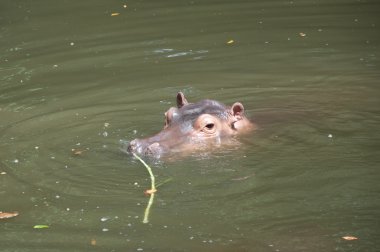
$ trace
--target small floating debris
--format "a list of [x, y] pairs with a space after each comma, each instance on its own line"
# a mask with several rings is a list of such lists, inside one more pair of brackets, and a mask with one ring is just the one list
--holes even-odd
[[111, 16], [117, 16], [121, 14], [117, 12], [116, 12], [115, 13], [111, 13]]
[[328, 138], [332, 138], [334, 136], [332, 134], [328, 134]]
[[0, 219], [7, 219], [15, 217], [19, 215], [19, 213], [15, 211], [16, 212], [1, 212], [0, 210]]
[[235, 43], [235, 41], [231, 39], [232, 40], [227, 41], [226, 43], [227, 45], [231, 45]]
[[42, 229], [49, 228], [49, 226], [47, 225], [36, 225], [32, 228], [37, 229]]
[[358, 238], [354, 236], [343, 236], [342, 239], [351, 241], [352, 240], [358, 240]]
[[299, 36], [304, 37], [306, 37], [306, 34], [302, 32], [301, 33], [300, 31]]
[[85, 151], [88, 151], [84, 149], [71, 149], [73, 155], [78, 156], [82, 155]]

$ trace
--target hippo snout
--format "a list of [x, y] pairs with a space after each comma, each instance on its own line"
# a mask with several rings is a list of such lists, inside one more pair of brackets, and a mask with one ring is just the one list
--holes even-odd
[[127, 151], [131, 153], [138, 153], [139, 151], [138, 152], [139, 148], [139, 144], [137, 139], [131, 141], [130, 142], [127, 148]]
[[130, 142], [127, 149], [129, 151], [127, 152], [134, 153], [140, 155], [149, 156], [157, 158], [160, 158], [162, 152], [162, 148], [158, 142], [151, 143], [147, 143], [143, 140], [135, 139]]

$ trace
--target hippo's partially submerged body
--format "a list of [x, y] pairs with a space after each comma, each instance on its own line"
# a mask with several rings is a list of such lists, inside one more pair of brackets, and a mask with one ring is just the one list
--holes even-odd
[[147, 156], [155, 158], [159, 158], [168, 154], [182, 152], [190, 152], [194, 150], [202, 150], [221, 145], [229, 140], [233, 136], [249, 132], [254, 128], [253, 124], [244, 116], [244, 108], [242, 104], [238, 102], [229, 107], [219, 102], [212, 100], [203, 100], [196, 103], [189, 103], [181, 91], [177, 95], [177, 108], [171, 107], [165, 114], [165, 124], [163, 130], [157, 134], [149, 138], [132, 140], [127, 148], [129, 153], [135, 153], [138, 155]]

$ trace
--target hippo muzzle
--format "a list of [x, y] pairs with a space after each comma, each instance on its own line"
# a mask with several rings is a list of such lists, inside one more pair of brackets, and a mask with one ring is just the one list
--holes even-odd
[[151, 143], [147, 143], [146, 141], [138, 139], [135, 139], [130, 142], [127, 148], [128, 152], [143, 156], [148, 156], [156, 158], [160, 158], [162, 154], [164, 151], [163, 149], [158, 142]]

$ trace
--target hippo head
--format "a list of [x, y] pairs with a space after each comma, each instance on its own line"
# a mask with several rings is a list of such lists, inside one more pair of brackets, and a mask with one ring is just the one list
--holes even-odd
[[244, 116], [244, 108], [242, 104], [238, 102], [229, 107], [215, 100], [203, 100], [196, 103], [189, 103], [182, 92], [177, 93], [177, 107], [171, 107], [165, 114], [164, 128], [157, 135], [143, 139], [138, 139], [132, 140], [127, 148], [128, 152], [150, 157], [157, 158], [170, 154], [177, 153], [185, 153], [212, 148], [221, 144], [236, 135], [248, 132], [253, 129], [253, 124]]

